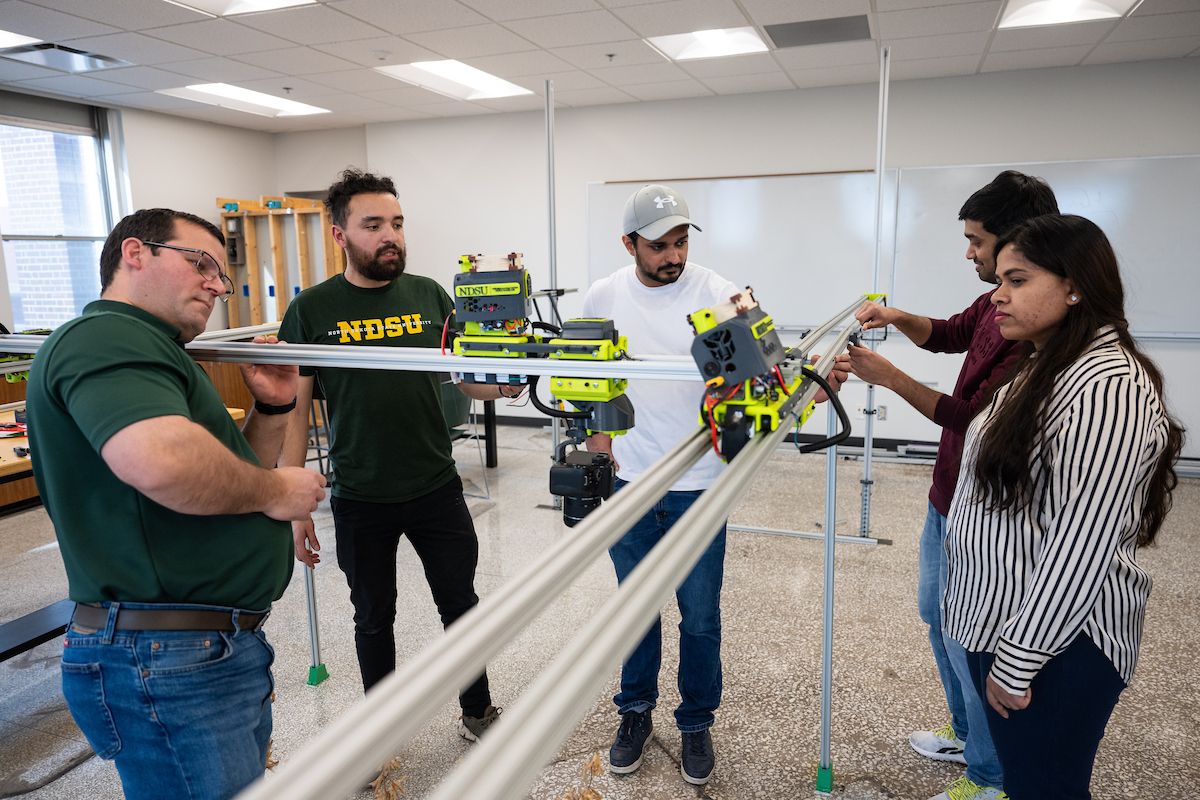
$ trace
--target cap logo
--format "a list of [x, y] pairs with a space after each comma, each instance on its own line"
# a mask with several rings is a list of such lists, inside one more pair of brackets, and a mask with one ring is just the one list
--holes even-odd
[[673, 207], [679, 205], [671, 194], [664, 196], [656, 196], [654, 199], [657, 209], [661, 209], [665, 208], [665, 204], [669, 203]]

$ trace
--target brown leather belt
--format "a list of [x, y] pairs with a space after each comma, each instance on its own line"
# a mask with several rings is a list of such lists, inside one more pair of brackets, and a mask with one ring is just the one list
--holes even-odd
[[[168, 630], [235, 631], [231, 613], [213, 610], [157, 609], [123, 608], [118, 609], [115, 630]], [[109, 608], [76, 603], [72, 622], [87, 628], [103, 629], [108, 625]], [[267, 617], [268, 613], [238, 613], [237, 630], [258, 630]]]

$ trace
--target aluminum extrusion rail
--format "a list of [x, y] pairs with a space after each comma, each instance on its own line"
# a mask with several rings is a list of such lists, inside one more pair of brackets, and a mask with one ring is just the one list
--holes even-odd
[[434, 642], [392, 673], [281, 764], [267, 781], [260, 779], [238, 795], [239, 800], [272, 800], [281, 796], [293, 800], [323, 800], [350, 795], [431, 718], [459, 688], [468, 684], [533, 618], [569, 588], [571, 582], [651, 508], [670, 486], [708, 451], [708, 431], [700, 427], [646, 471], [571, 530], [523, 572], [486, 597]]
[[[499, 358], [444, 355], [432, 348], [397, 347], [366, 345], [257, 344], [242, 342], [198, 341], [186, 345], [187, 351], [198, 360], [225, 362], [433, 372], [485, 373], [503, 375], [581, 377], [604, 376], [645, 379], [700, 381], [699, 371], [691, 359], [663, 357], [612, 361], [555, 360], [543, 358]], [[35, 352], [46, 341], [44, 336], [0, 335], [0, 352]]]
[[[615, 593], [532, 683], [517, 702], [429, 796], [435, 800], [519, 800], [528, 796], [528, 789], [593, 702], [620, 660], [630, 653], [662, 607], [704, 553], [727, 514], [791, 428], [791, 415], [770, 434], [758, 437], [746, 446], [716, 483], [705, 492], [640, 563]], [[848, 326], [814, 368], [824, 377], [831, 371], [834, 355], [844, 348], [854, 326]], [[810, 381], [794, 409], [801, 410], [815, 397], [818, 386]]]

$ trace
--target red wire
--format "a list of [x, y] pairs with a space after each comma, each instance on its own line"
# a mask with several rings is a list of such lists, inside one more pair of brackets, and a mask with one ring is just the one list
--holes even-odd
[[785, 396], [790, 396], [790, 392], [787, 388], [785, 381], [778, 365], [774, 365], [773, 369], [775, 375]]
[[454, 314], [453, 310], [449, 316], [448, 314], [445, 320], [441, 337], [441, 355], [446, 355], [446, 340], [450, 319]]

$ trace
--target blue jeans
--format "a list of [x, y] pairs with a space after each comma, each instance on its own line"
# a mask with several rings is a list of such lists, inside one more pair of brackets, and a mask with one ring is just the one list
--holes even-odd
[[942, 626], [941, 603], [946, 591], [948, 566], [945, 546], [946, 520], [930, 502], [919, 548], [918, 607], [921, 619], [929, 626], [929, 640], [943, 687], [955, 734], [965, 742], [964, 757], [967, 763], [966, 776], [981, 786], [1001, 787], [1003, 775], [1000, 762], [990, 736], [984, 704], [974, 690], [966, 652], [958, 642], [943, 634]]
[[[1111, 662], [1086, 634], [1080, 634], [1064, 651], [1050, 659], [1036, 675], [1031, 684], [1031, 702], [1025, 710], [1011, 711], [1007, 720], [987, 706], [988, 722], [1005, 770], [1004, 790], [1012, 800], [1039, 800], [1044, 797], [1059, 800], [1091, 800], [1090, 783], [1095, 757], [1107, 723], [1125, 686], [1123, 680]], [[975, 693], [982, 696], [986, 689], [986, 679], [994, 660], [994, 653], [970, 652], [969, 657]]]
[[[676, 723], [682, 732], [696, 732], [712, 727], [722, 694], [720, 599], [727, 528], [723, 525], [676, 593], [680, 613], [680, 657], [678, 680], [681, 702], [675, 713]], [[624, 580], [703, 492], [697, 491], [670, 491], [609, 550], [619, 582]], [[621, 714], [633, 711], [640, 712], [655, 708], [658, 697], [658, 676], [661, 664], [661, 618], [656, 618], [648, 632], [623, 665], [620, 691], [613, 699]], [[628, 483], [619, 479], [614, 483], [617, 491]]]
[[[66, 637], [62, 661], [63, 691], [71, 714], [98, 756], [115, 762], [127, 800], [148, 800], [165, 797], [204, 800], [229, 798], [263, 774], [272, 725], [271, 698], [274, 685], [270, 670], [275, 654], [261, 631], [114, 631], [115, 613], [111, 612], [107, 626], [99, 631], [71, 625]], [[182, 608], [239, 612], [216, 606], [122, 603], [121, 608]]]

